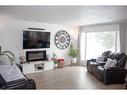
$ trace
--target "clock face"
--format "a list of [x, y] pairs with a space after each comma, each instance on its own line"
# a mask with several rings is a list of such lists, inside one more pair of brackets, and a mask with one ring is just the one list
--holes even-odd
[[70, 37], [69, 33], [68, 33], [64, 30], [59, 30], [56, 34], [54, 39], [55, 43], [56, 46], [60, 49], [65, 49], [69, 46], [70, 42]]

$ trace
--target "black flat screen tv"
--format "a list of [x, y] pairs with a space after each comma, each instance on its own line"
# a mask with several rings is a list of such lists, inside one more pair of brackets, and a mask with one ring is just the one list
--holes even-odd
[[23, 49], [31, 49], [46, 48], [50, 48], [50, 32], [46, 32], [36, 31], [23, 31]]

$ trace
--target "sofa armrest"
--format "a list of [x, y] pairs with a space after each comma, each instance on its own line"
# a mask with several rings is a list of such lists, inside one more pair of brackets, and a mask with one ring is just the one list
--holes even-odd
[[126, 71], [127, 73], [126, 69], [119, 67], [109, 67], [111, 68], [104, 69], [103, 76], [104, 74], [104, 84], [107, 84], [105, 85], [112, 83], [124, 83], [126, 75]]
[[94, 58], [90, 59], [90, 61], [95, 62], [96, 62], [96, 59], [92, 59]]
[[91, 59], [87, 60], [87, 63], [92, 62], [96, 62], [96, 59]]
[[106, 69], [105, 68], [105, 72], [109, 73], [118, 74], [126, 74], [127, 72], [127, 70], [123, 68], [115, 66], [116, 67], [110, 67]]
[[100, 61], [99, 60], [98, 65], [103, 66], [107, 63], [106, 62], [102, 62]]

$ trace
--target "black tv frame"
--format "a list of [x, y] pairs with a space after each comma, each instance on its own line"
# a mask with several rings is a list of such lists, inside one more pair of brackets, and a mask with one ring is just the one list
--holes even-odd
[[[37, 31], [33, 30], [35, 31], [31, 30], [26, 30], [24, 31], [23, 32], [23, 49], [43, 49], [50, 48], [51, 40], [51, 32], [40, 31], [36, 30]], [[24, 48], [24, 32], [41, 32], [50, 33], [49, 38], [50, 39], [49, 43], [49, 47], [42, 47], [30, 48]]]

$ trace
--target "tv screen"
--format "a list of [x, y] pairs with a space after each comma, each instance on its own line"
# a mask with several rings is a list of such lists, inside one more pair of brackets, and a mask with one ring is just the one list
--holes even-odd
[[50, 32], [46, 32], [34, 31], [23, 31], [23, 49], [30, 49], [45, 48], [50, 48]]

